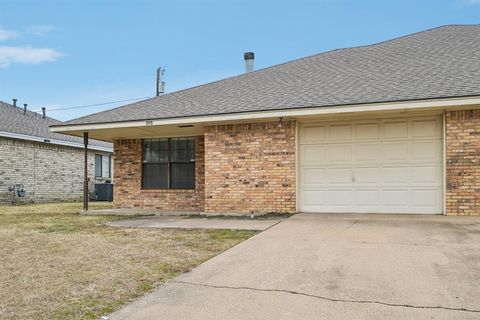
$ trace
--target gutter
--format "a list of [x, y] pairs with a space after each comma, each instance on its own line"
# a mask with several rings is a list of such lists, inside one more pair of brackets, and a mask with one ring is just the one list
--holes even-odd
[[80, 124], [62, 125], [62, 124], [50, 126], [50, 132], [88, 131], [93, 130], [124, 128], [154, 126], [171, 125], [194, 124], [198, 123], [207, 124], [211, 123], [244, 120], [266, 119], [284, 117], [302, 117], [320, 115], [363, 112], [368, 111], [382, 111], [405, 110], [457, 107], [462, 106], [480, 105], [480, 96], [474, 96], [472, 97], [464, 97], [422, 100], [415, 100], [395, 102], [386, 102], [359, 104], [342, 105], [319, 107], [307, 107], [291, 109], [282, 109], [263, 111], [244, 112], [213, 115], [206, 115], [183, 117], [170, 118], [150, 119], [101, 123]]
[[[0, 137], [4, 137], [8, 138], [24, 140], [44, 143], [47, 144], [58, 145], [84, 149], [84, 145], [81, 143], [70, 142], [56, 139], [52, 139], [35, 136], [20, 134], [0, 131]], [[113, 148], [104, 147], [92, 145], [88, 145], [88, 149], [91, 150], [113, 153]]]

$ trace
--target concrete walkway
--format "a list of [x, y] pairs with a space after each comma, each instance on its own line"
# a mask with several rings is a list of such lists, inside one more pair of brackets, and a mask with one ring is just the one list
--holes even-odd
[[202, 218], [198, 217], [170, 216], [156, 216], [154, 217], [144, 217], [136, 219], [132, 219], [109, 222], [106, 225], [117, 227], [132, 227], [155, 228], [174, 228], [197, 229], [220, 229], [243, 230], [257, 230], [262, 231], [283, 220], [278, 218], [260, 219], [238, 218]]
[[206, 262], [189, 273], [182, 275], [111, 315], [110, 319], [355, 319], [480, 319], [480, 218], [431, 216], [342, 215], [300, 214], [280, 223]]

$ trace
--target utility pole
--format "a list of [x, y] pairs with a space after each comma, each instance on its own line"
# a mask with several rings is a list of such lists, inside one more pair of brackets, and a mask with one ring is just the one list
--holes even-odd
[[162, 79], [163, 74], [164, 76], [165, 71], [166, 70], [161, 67], [157, 68], [157, 72], [156, 91], [156, 96], [160, 96], [160, 95], [164, 94], [165, 90], [165, 83]]

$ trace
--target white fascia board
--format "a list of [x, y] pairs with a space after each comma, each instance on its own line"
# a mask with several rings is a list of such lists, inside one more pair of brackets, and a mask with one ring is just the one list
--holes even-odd
[[84, 124], [57, 126], [50, 127], [51, 132], [86, 131], [104, 129], [111, 129], [120, 128], [171, 125], [196, 124], [200, 123], [207, 124], [232, 121], [292, 117], [298, 117], [345, 113], [353, 113], [371, 111], [382, 111], [409, 110], [429, 108], [444, 108], [480, 104], [480, 97], [468, 97], [466, 98], [455, 98], [424, 100], [378, 103], [325, 107], [313, 107], [294, 109], [253, 112], [238, 113], [232, 114], [196, 116], [177, 118], [127, 121], [123, 122]]
[[[24, 140], [44, 143], [49, 144], [66, 146], [83, 149], [84, 145], [82, 143], [78, 143], [59, 140], [35, 136], [20, 134], [0, 131], [0, 137], [4, 137], [8, 138]], [[112, 153], [114, 148], [102, 147], [100, 146], [88, 145], [88, 149], [91, 150], [102, 151]]]

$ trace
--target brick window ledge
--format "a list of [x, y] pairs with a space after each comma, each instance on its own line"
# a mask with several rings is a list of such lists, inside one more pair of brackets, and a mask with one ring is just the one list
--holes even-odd
[[196, 189], [141, 189], [141, 192], [144, 193], [154, 193], [167, 194], [172, 193], [176, 194], [181, 193], [194, 193], [199, 191]]

